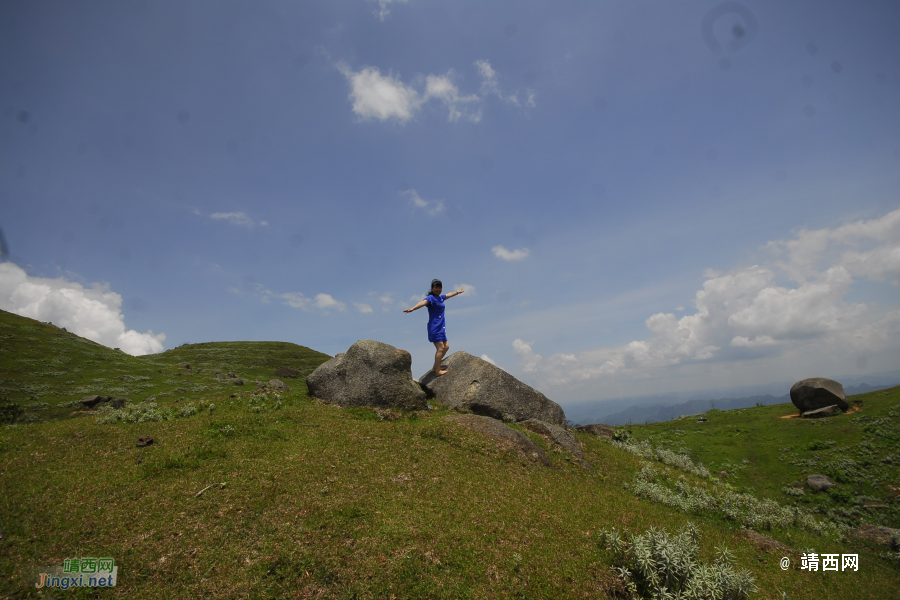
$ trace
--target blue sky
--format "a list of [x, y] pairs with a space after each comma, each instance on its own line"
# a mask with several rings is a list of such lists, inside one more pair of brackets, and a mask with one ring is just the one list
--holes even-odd
[[376, 339], [411, 351], [416, 377], [429, 368], [434, 353], [425, 333], [426, 312], [401, 313], [423, 296], [432, 277], [468, 291], [446, 305], [450, 348], [484, 356], [561, 403], [643, 394], [895, 370], [900, 364], [900, 175], [900, 5], [889, 2], [461, 2], [356, 0], [343, 2], [35, 2], [0, 5], [0, 223], [10, 254], [0, 268], [0, 308], [59, 325], [134, 355], [207, 340], [283, 340], [335, 355], [359, 339]]

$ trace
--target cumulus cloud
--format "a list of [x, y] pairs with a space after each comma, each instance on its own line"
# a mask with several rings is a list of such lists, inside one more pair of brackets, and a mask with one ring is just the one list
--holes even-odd
[[14, 263], [0, 263], [0, 308], [9, 312], [41, 321], [49, 321], [78, 335], [109, 347], [117, 347], [129, 354], [140, 355], [162, 352], [166, 334], [155, 334], [151, 329], [144, 333], [126, 329], [121, 309], [122, 299], [120, 295], [110, 290], [108, 284], [94, 284], [88, 288], [60, 277], [55, 279], [32, 277]]
[[257, 224], [246, 214], [242, 212], [231, 212], [227, 213], [217, 212], [210, 215], [210, 218], [214, 220], [225, 221], [234, 225], [251, 227], [255, 225], [264, 226], [269, 224], [265, 221], [261, 221]]
[[463, 288], [465, 294], [469, 296], [473, 296], [477, 294], [475, 286], [464, 283], [452, 287], [453, 291]]
[[424, 210], [431, 216], [435, 216], [444, 211], [444, 204], [443, 200], [437, 200], [427, 201], [421, 198], [415, 189], [410, 189], [400, 192], [401, 194], [409, 198], [414, 207]]
[[319, 308], [324, 310], [331, 309], [342, 311], [346, 310], [346, 304], [336, 300], [329, 294], [320, 293], [315, 296], [315, 305]]
[[900, 272], [900, 209], [874, 220], [856, 222], [832, 229], [796, 231], [794, 239], [771, 242], [762, 247], [773, 252], [777, 258], [769, 264], [740, 268], [727, 272], [707, 271], [703, 288], [695, 293], [694, 305], [696, 313], [679, 317], [671, 313], [656, 313], [645, 320], [650, 337], [616, 346], [599, 348], [576, 354], [557, 353], [545, 358], [533, 351], [533, 344], [517, 339], [511, 345], [520, 358], [522, 370], [545, 385], [570, 385], [594, 379], [625, 377], [636, 379], [650, 377], [662, 370], [701, 364], [738, 364], [765, 358], [776, 360], [804, 355], [827, 356], [838, 362], [850, 352], [888, 353], [897, 349], [900, 330], [900, 309], [888, 307], [887, 312], [872, 305], [846, 300], [857, 280], [890, 281], [896, 286]]
[[[306, 311], [316, 308], [326, 311], [333, 309], [340, 311], [346, 311], [346, 304], [337, 300], [329, 294], [321, 293], [312, 298], [306, 296], [302, 293], [298, 292], [294, 292], [276, 293], [257, 283], [253, 286], [260, 299], [264, 303], [270, 303], [273, 299], [282, 300], [285, 305]], [[367, 312], [362, 309], [361, 312]]]
[[516, 261], [521, 260], [529, 256], [530, 252], [528, 248], [517, 249], [511, 251], [500, 245], [499, 245], [492, 248], [492, 251], [496, 257], [508, 261]]
[[485, 95], [494, 95], [508, 103], [520, 106], [535, 106], [533, 91], [528, 91], [524, 102], [520, 101], [517, 95], [504, 95], [499, 86], [496, 72], [487, 61], [479, 61], [474, 64], [482, 79], [481, 96], [474, 93], [462, 93], [454, 81], [455, 73], [451, 70], [442, 75], [430, 74], [416, 78], [416, 85], [405, 83], [393, 73], [384, 74], [376, 67], [367, 66], [356, 72], [345, 63], [341, 62], [336, 65], [351, 86], [350, 98], [353, 112], [363, 119], [377, 119], [383, 121], [394, 119], [402, 123], [409, 121], [426, 104], [433, 100], [443, 104], [448, 112], [448, 122], [454, 122], [463, 119], [478, 123], [482, 117], [481, 107]]
[[373, 309], [369, 304], [361, 303], [354, 303], [354, 305], [358, 309], [360, 313], [366, 314], [373, 313]]
[[482, 354], [480, 358], [484, 360], [492, 365], [496, 366], [496, 362], [492, 359], [486, 354]]
[[390, 74], [382, 75], [379, 69], [374, 67], [366, 67], [356, 73], [341, 63], [338, 68], [351, 84], [350, 98], [353, 103], [353, 112], [363, 118], [375, 118], [383, 121], [394, 118], [404, 123], [410, 119], [423, 102], [415, 89], [402, 83], [399, 79]]

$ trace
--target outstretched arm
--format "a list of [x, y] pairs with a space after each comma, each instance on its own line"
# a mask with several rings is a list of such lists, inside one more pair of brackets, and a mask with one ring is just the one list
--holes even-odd
[[406, 313], [409, 313], [425, 306], [428, 304], [428, 300], [422, 300], [412, 308], [406, 309], [402, 312]]
[[460, 288], [458, 291], [447, 294], [446, 297], [448, 299], [460, 294], [464, 293], [464, 288]]

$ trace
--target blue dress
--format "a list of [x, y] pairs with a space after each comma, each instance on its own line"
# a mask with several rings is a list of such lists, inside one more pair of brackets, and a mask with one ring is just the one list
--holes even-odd
[[428, 334], [428, 341], [433, 343], [447, 340], [445, 328], [445, 316], [444, 318], [445, 308], [444, 301], [446, 298], [446, 293], [439, 296], [429, 295], [424, 299], [428, 302], [427, 309], [428, 307], [429, 318], [427, 326]]

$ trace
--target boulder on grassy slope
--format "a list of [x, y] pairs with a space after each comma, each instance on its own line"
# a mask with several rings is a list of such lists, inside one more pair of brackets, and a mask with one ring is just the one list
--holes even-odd
[[563, 409], [540, 392], [521, 382], [505, 371], [473, 355], [461, 351], [453, 354], [442, 362], [450, 371], [444, 375], [436, 376], [431, 370], [420, 378], [419, 382], [428, 394], [451, 408], [469, 411], [476, 414], [502, 420], [510, 414], [517, 421], [536, 419], [558, 425], [565, 423], [565, 415]]
[[426, 394], [412, 378], [411, 365], [411, 355], [405, 351], [384, 343], [372, 340], [361, 340], [352, 345], [346, 353], [341, 353], [321, 365], [306, 378], [310, 396], [328, 403], [344, 407], [362, 406], [388, 408], [426, 409]]
[[826, 407], [836, 405], [843, 411], [847, 411], [849, 407], [843, 387], [839, 382], [825, 378], [816, 377], [802, 380], [794, 384], [790, 390], [790, 397], [793, 404], [799, 409], [800, 413], [804, 413]]
[[444, 419], [455, 422], [471, 430], [481, 433], [498, 441], [502, 444], [509, 444], [528, 459], [541, 462], [544, 466], [551, 466], [551, 463], [545, 452], [523, 433], [509, 427], [500, 421], [489, 417], [471, 414], [463, 414], [459, 415], [447, 415]]

